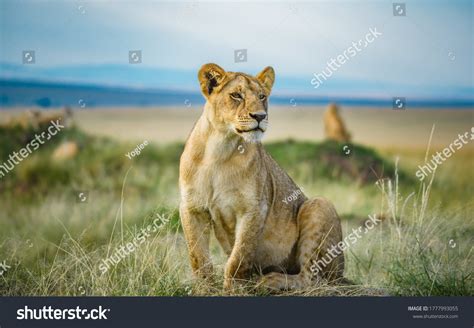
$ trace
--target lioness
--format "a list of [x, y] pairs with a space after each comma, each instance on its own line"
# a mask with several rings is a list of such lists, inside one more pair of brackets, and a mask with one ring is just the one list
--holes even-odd
[[339, 113], [338, 105], [331, 103], [324, 114], [324, 119], [325, 135], [327, 139], [335, 140], [339, 142], [350, 142], [351, 136], [346, 127]]
[[273, 67], [267, 67], [255, 77], [242, 73], [227, 72], [216, 64], [205, 64], [199, 71], [198, 78], [206, 103], [202, 114], [196, 123], [186, 143], [180, 162], [180, 176], [179, 180], [181, 196], [180, 216], [188, 247], [192, 269], [198, 277], [207, 278], [213, 274], [209, 250], [209, 241], [211, 229], [225, 252], [229, 257], [225, 266], [224, 279], [224, 288], [231, 289], [237, 280], [248, 280], [253, 273], [267, 273], [259, 279], [259, 285], [276, 290], [305, 288], [321, 277], [331, 280], [343, 277], [344, 259], [342, 252], [315, 274], [313, 264], [321, 258], [342, 239], [341, 223], [335, 209], [330, 202], [322, 198], [309, 199], [301, 192], [295, 200], [282, 202], [299, 188], [264, 149], [260, 141], [268, 126], [268, 100], [275, 78]]

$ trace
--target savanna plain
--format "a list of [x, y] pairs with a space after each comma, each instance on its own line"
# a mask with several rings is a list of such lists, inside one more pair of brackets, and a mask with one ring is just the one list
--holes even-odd
[[[201, 110], [200, 105], [177, 108], [74, 108], [71, 124], [31, 154], [0, 180], [0, 295], [139, 295], [150, 296], [225, 295], [222, 286], [225, 257], [216, 240], [210, 241], [217, 276], [214, 283], [203, 284], [192, 277], [179, 217], [178, 165], [184, 142]], [[278, 294], [311, 296], [330, 295], [404, 295], [409, 296], [474, 295], [473, 256], [474, 223], [473, 212], [473, 188], [474, 148], [472, 144], [473, 109], [397, 109], [342, 107], [341, 114], [353, 138], [349, 144], [324, 139], [323, 107], [295, 106], [270, 108], [270, 127], [264, 139], [265, 147], [309, 197], [322, 196], [334, 202], [342, 221], [344, 236], [363, 225], [371, 215], [378, 215], [382, 221], [365, 233], [345, 251], [346, 266], [345, 277], [352, 281], [353, 285], [330, 285], [323, 282], [309, 289]], [[25, 109], [0, 110], [0, 164], [6, 162], [13, 151], [18, 151], [45, 126], [21, 126], [8, 123], [12, 116], [20, 117]], [[419, 181], [415, 174], [419, 167], [465, 132], [469, 132], [469, 142], [439, 165], [434, 173]], [[133, 240], [142, 237], [134, 248], [104, 272], [99, 266]], [[239, 295], [267, 295], [250, 287], [238, 291]], [[67, 143], [74, 151], [62, 156], [57, 151]], [[126, 156], [146, 140], [147, 145], [133, 156]], [[155, 228], [142, 233], [155, 223]]]

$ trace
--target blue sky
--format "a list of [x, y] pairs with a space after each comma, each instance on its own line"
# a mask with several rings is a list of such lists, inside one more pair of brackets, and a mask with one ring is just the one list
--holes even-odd
[[[393, 17], [392, 1], [316, 1], [292, 4], [288, 2], [220, 2], [106, 1], [2, 1], [0, 11], [1, 36], [0, 62], [19, 66], [2, 66], [1, 76], [47, 79], [53, 69], [56, 79], [145, 87], [191, 88], [196, 82], [194, 77], [201, 64], [215, 62], [228, 70], [255, 73], [269, 65], [274, 67], [281, 82], [276, 88], [280, 91], [298, 90], [304, 93], [318, 95], [340, 93], [381, 97], [393, 94], [414, 94], [427, 97], [467, 97], [473, 93], [473, 14], [472, 1], [406, 1], [406, 17]], [[382, 35], [343, 65], [317, 90], [310, 83], [314, 73], [322, 72], [330, 58], [334, 58], [368, 33], [369, 28], [376, 28]], [[36, 50], [36, 61], [35, 65], [22, 65], [22, 50]], [[142, 64], [132, 65], [128, 63], [128, 50], [142, 50]], [[248, 62], [234, 63], [234, 49], [248, 49]], [[96, 68], [111, 66], [124, 69], [102, 70]], [[77, 69], [84, 66], [84, 72], [78, 78]], [[182, 72], [179, 78], [173, 78], [173, 71]], [[164, 68], [169, 73], [160, 75]], [[157, 71], [157, 77], [149, 78]], [[147, 69], [151, 74], [143, 74]]]

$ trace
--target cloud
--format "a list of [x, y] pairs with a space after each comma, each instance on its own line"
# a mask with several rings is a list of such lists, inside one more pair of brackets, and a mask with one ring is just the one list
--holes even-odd
[[[268, 64], [274, 66], [278, 74], [301, 77], [310, 81], [313, 73], [321, 71], [329, 60], [342, 53], [351, 43], [364, 37], [370, 27], [376, 27], [384, 35], [362, 53], [339, 69], [331, 79], [335, 81], [348, 80], [365, 80], [425, 86], [445, 84], [468, 87], [472, 87], [472, 31], [470, 27], [472, 16], [469, 2], [459, 2], [455, 5], [448, 1], [407, 3], [407, 17], [393, 17], [391, 3], [379, 2], [330, 2], [324, 1], [300, 3], [293, 5], [288, 2], [232, 2], [224, 3], [135, 1], [131, 2], [32, 2], [4, 1], [1, 9], [2, 31], [0, 61], [18, 63], [22, 49], [37, 49], [37, 66], [52, 66], [92, 64], [128, 64], [128, 50], [141, 49], [143, 54], [143, 67], [157, 67], [196, 71], [205, 62], [215, 62], [229, 70], [240, 70], [256, 73]], [[234, 49], [248, 49], [248, 62], [234, 63]]]

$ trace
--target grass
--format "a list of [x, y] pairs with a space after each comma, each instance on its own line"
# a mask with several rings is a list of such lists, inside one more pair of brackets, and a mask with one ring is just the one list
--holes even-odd
[[[31, 155], [0, 181], [0, 263], [4, 262], [11, 267], [0, 275], [0, 295], [222, 295], [222, 274], [225, 257], [214, 239], [210, 245], [217, 271], [214, 284], [203, 284], [192, 277], [178, 215], [178, 163], [183, 144], [173, 144], [163, 147], [147, 146], [140, 155], [130, 160], [124, 155], [137, 146], [102, 138], [91, 137], [74, 128], [64, 131]], [[474, 295], [472, 247], [474, 232], [472, 193], [472, 152], [460, 151], [441, 166], [433, 180], [421, 185], [414, 179], [416, 166], [422, 162], [424, 154], [405, 153], [397, 150], [385, 150], [379, 153], [359, 145], [350, 145], [351, 155], [342, 153], [342, 145], [335, 143], [297, 142], [289, 140], [265, 145], [268, 150], [280, 164], [310, 196], [322, 195], [334, 202], [342, 218], [345, 236], [363, 223], [369, 214], [388, 213], [386, 219], [359, 239], [346, 253], [346, 277], [355, 282], [355, 286], [340, 286], [320, 285], [296, 294], [301, 295], [365, 295], [382, 294], [419, 296], [438, 295]], [[168, 222], [148, 237], [139, 247], [103, 275], [98, 266], [117, 249], [131, 241], [159, 215], [169, 218]], [[13, 151], [18, 151], [31, 136], [31, 132], [2, 129], [0, 133], [0, 164]], [[66, 163], [57, 163], [50, 159], [56, 145], [65, 140], [75, 140], [83, 149], [74, 160]], [[79, 202], [78, 192], [87, 192], [87, 202]], [[251, 289], [245, 289], [241, 295], [263, 295]], [[398, 165], [393, 155], [401, 156]], [[385, 178], [375, 183], [382, 174]]]

